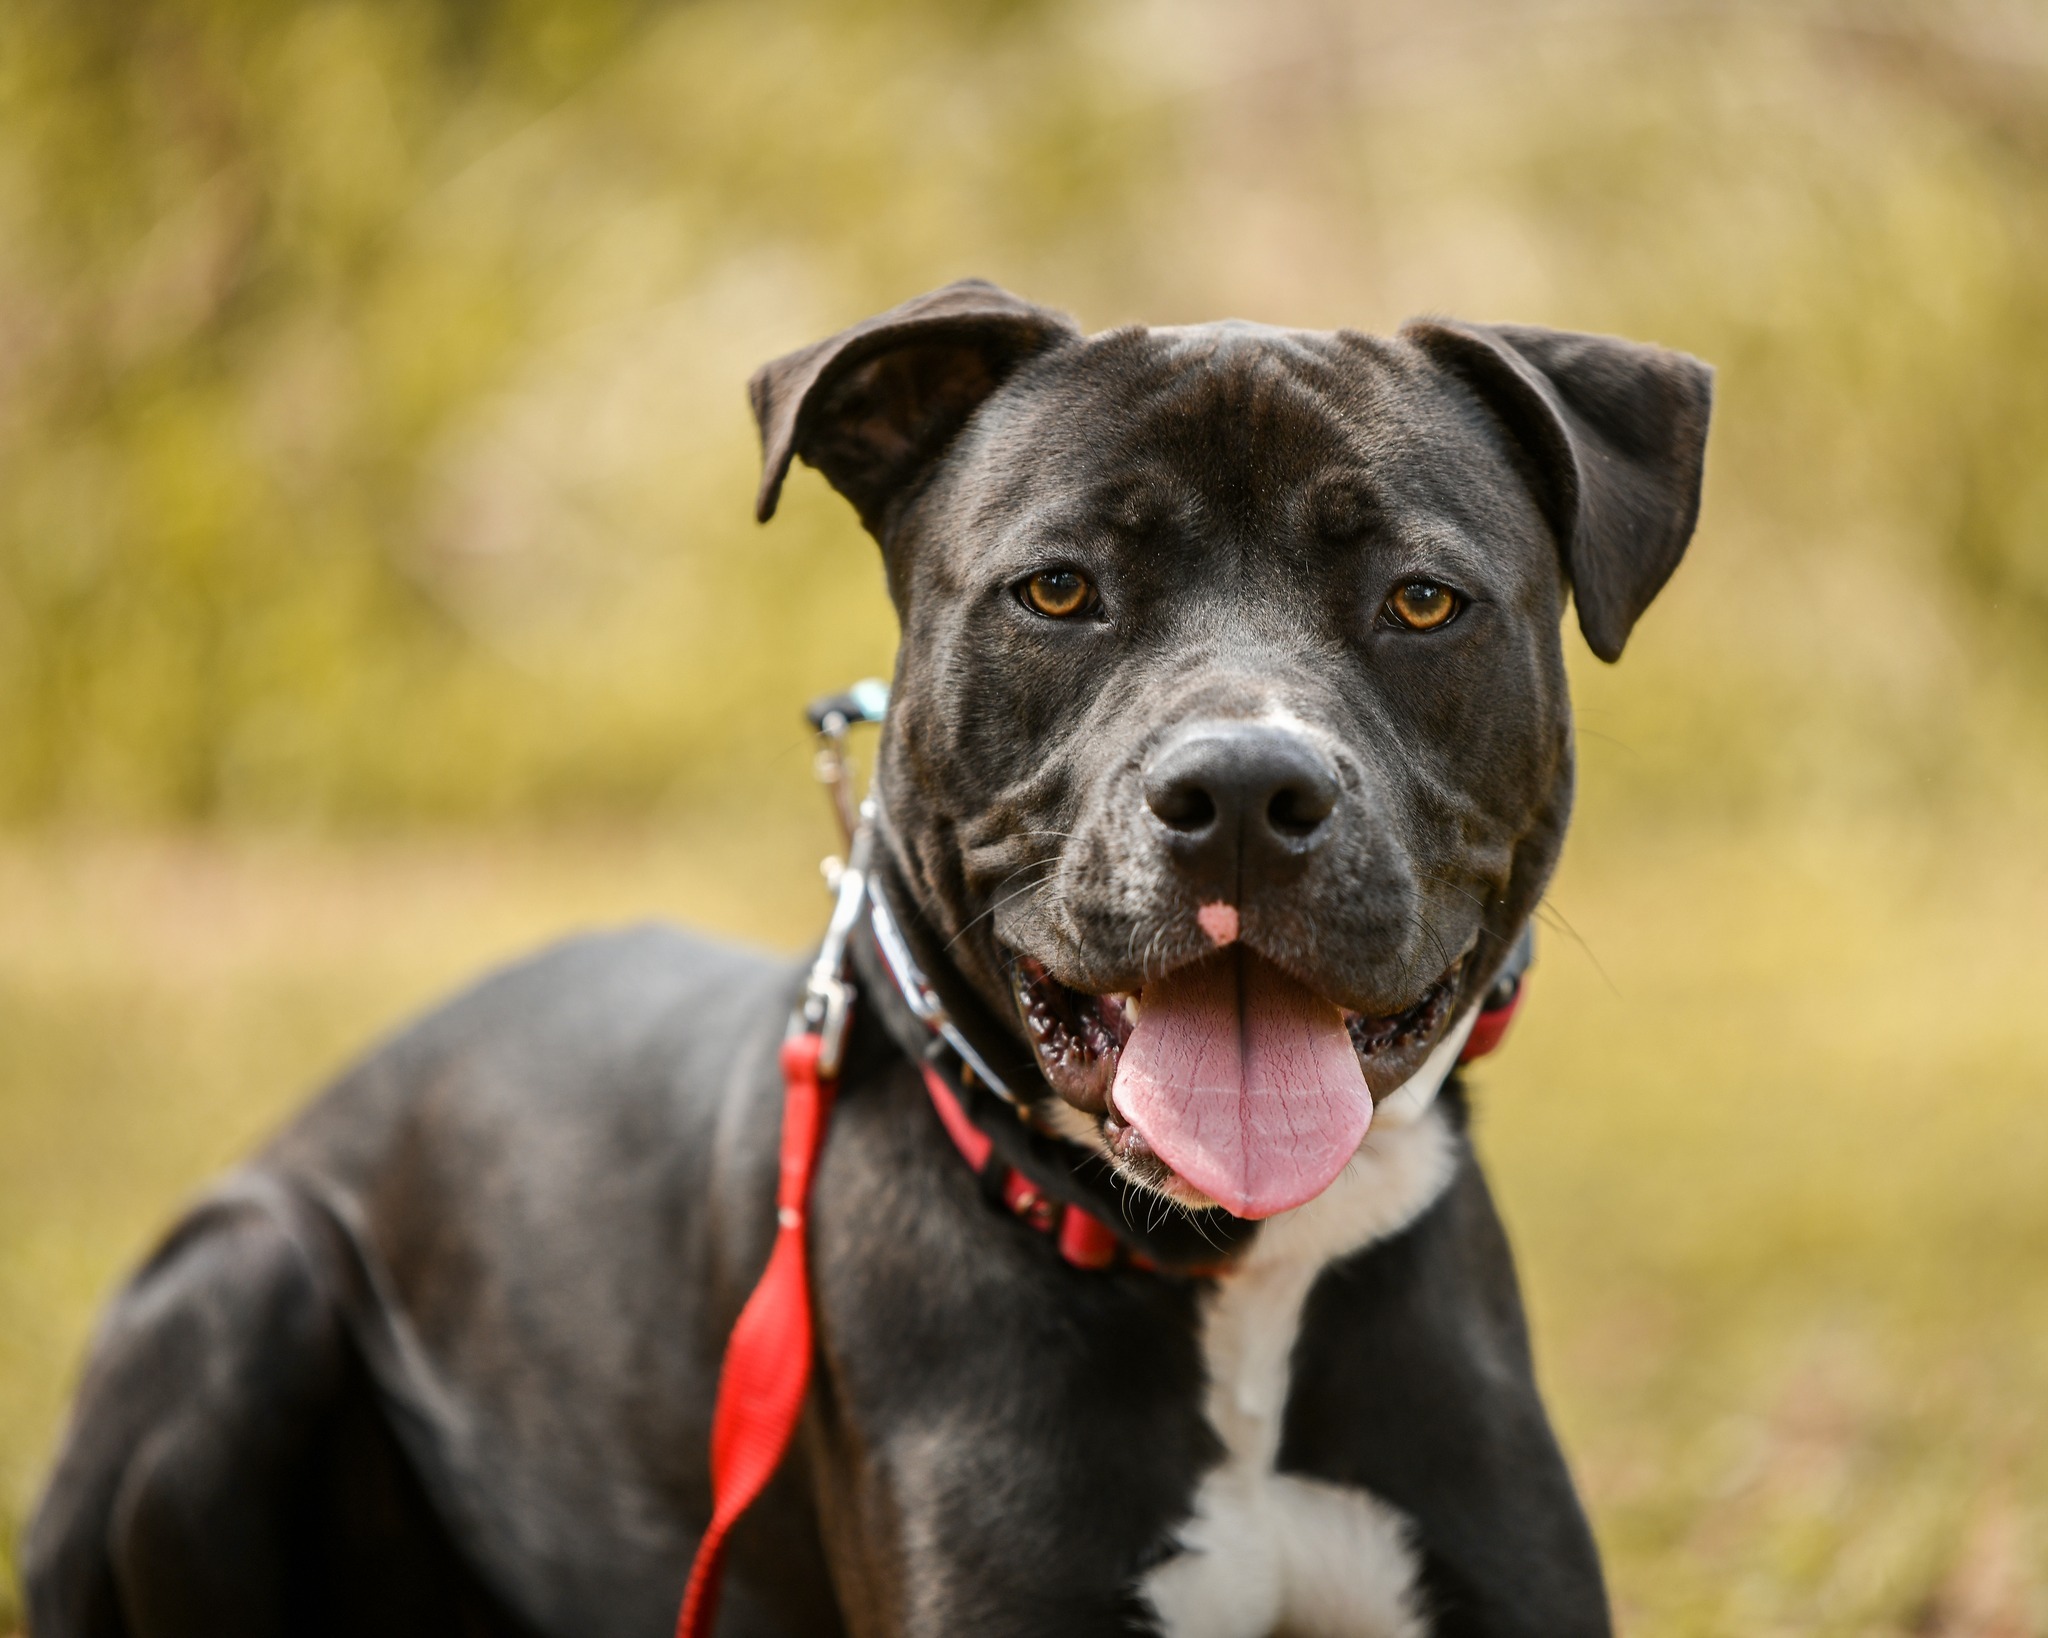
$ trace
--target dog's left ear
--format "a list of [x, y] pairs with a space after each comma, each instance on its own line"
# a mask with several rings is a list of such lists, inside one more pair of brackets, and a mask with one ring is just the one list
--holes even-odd
[[764, 469], [757, 499], [757, 517], [765, 522], [773, 515], [790, 462], [798, 454], [852, 502], [868, 530], [880, 537], [890, 504], [935, 458], [981, 404], [1023, 360], [1080, 334], [1070, 320], [980, 280], [967, 280], [924, 294], [826, 340], [766, 364], [751, 378], [749, 389], [763, 444]]
[[1676, 568], [1697, 523], [1712, 389], [1712, 368], [1685, 354], [1613, 338], [1530, 327], [1423, 320], [1407, 325], [1401, 334], [1483, 398], [1530, 459], [1538, 498], [1558, 540], [1586, 641], [1603, 660], [1617, 660], [1636, 621]]

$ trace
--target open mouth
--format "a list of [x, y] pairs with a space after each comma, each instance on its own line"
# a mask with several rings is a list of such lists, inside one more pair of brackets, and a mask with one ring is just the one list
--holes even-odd
[[1399, 1013], [1373, 1017], [1339, 1008], [1241, 944], [1150, 982], [1140, 994], [1092, 995], [1064, 986], [1033, 958], [1018, 956], [1012, 982], [1021, 1018], [1043, 1074], [1066, 1102], [1096, 1119], [1102, 1144], [1128, 1177], [1192, 1206], [1220, 1205], [1240, 1216], [1262, 1218], [1319, 1194], [1355, 1152], [1371, 1119], [1374, 1086], [1389, 1092], [1417, 1068], [1449, 1020], [1463, 957]]

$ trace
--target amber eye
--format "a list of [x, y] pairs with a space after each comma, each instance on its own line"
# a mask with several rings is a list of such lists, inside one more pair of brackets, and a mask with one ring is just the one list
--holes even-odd
[[1086, 612], [1095, 604], [1096, 593], [1092, 582], [1083, 574], [1071, 568], [1057, 568], [1034, 574], [1021, 586], [1021, 594], [1027, 605], [1039, 614], [1055, 619], [1067, 619]]
[[1414, 580], [1399, 586], [1385, 604], [1385, 613], [1392, 621], [1410, 630], [1427, 631], [1441, 627], [1451, 620], [1461, 606], [1459, 595], [1434, 581]]

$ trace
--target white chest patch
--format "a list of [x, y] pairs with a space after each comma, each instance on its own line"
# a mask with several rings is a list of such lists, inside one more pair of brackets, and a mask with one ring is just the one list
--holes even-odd
[[1364, 1490], [1274, 1471], [1294, 1345], [1308, 1291], [1326, 1264], [1403, 1229], [1444, 1191], [1457, 1165], [1458, 1142], [1432, 1098], [1458, 1047], [1447, 1041], [1446, 1062], [1426, 1065], [1414, 1081], [1430, 1080], [1425, 1096], [1375, 1122], [1360, 1152], [1321, 1197], [1267, 1222], [1239, 1269], [1221, 1279], [1204, 1318], [1203, 1344], [1208, 1371], [1207, 1413], [1228, 1454], [1205, 1478], [1174, 1557], [1147, 1576], [1141, 1588], [1171, 1638], [1423, 1638], [1428, 1628], [1415, 1597], [1416, 1562], [1402, 1515]]

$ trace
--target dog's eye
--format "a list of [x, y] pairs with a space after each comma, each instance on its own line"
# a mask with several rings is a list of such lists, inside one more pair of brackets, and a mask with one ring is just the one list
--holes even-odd
[[1038, 572], [1020, 586], [1021, 599], [1035, 612], [1052, 619], [1068, 619], [1087, 612], [1096, 603], [1096, 589], [1087, 576], [1071, 568], [1060, 568]]
[[1460, 611], [1462, 600], [1457, 593], [1438, 583], [1426, 580], [1413, 580], [1400, 585], [1388, 599], [1383, 611], [1385, 617], [1395, 624], [1413, 631], [1429, 631], [1444, 626]]

